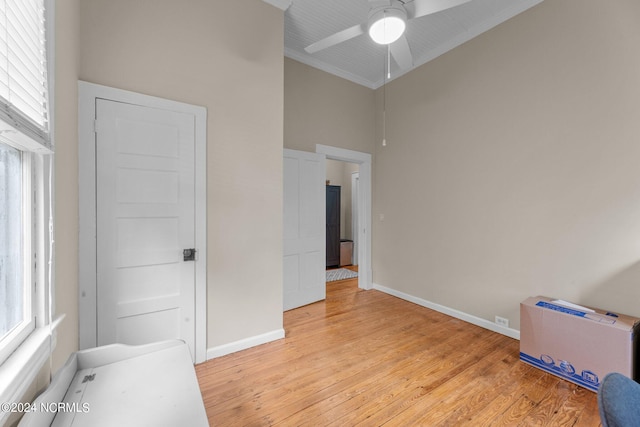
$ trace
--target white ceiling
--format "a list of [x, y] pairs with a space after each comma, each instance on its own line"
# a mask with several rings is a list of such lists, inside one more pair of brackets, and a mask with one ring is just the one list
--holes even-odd
[[[285, 12], [284, 47], [285, 56], [375, 90], [384, 83], [387, 47], [376, 44], [365, 34], [310, 55], [304, 51], [305, 47], [334, 33], [367, 21], [369, 6], [368, 0], [293, 0]], [[467, 3], [438, 13], [410, 20], [407, 25], [406, 34], [414, 60], [414, 68], [420, 66], [537, 4], [543, 0], [472, 0]], [[391, 64], [391, 81], [411, 70], [400, 70], [392, 59]]]

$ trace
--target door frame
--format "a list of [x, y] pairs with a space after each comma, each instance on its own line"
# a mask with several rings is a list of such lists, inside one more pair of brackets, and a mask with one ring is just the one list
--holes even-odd
[[358, 229], [359, 217], [359, 194], [358, 196], [359, 188], [359, 171], [357, 172], [352, 172], [351, 175], [351, 201], [350, 199], [352, 213], [351, 217], [352, 237], [354, 241], [353, 245], [353, 249], [352, 261], [354, 265], [358, 265], [358, 234], [353, 231]]
[[325, 154], [326, 158], [329, 159], [359, 164], [360, 184], [358, 198], [358, 216], [359, 228], [357, 231], [358, 249], [358, 287], [367, 290], [373, 289], [372, 280], [371, 253], [371, 228], [372, 222], [371, 218], [372, 188], [372, 158], [371, 154], [335, 147], [318, 144], [316, 146], [316, 153]]
[[206, 211], [207, 200], [206, 191], [206, 132], [207, 108], [86, 82], [78, 81], [78, 122], [79, 200], [79, 252], [78, 256], [79, 268], [78, 272], [79, 314], [79, 349], [94, 348], [97, 344], [97, 317], [96, 208], [96, 158], [95, 135], [96, 99], [102, 99], [189, 114], [195, 116], [195, 244], [198, 251], [195, 263], [195, 347], [194, 362], [198, 363], [206, 361], [206, 320], [207, 316], [206, 301], [207, 250]]

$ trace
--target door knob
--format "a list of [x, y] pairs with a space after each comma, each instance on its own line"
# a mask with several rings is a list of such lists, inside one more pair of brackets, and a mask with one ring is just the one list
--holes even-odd
[[186, 261], [195, 261], [196, 248], [191, 248], [189, 249], [184, 249], [183, 252], [183, 260]]

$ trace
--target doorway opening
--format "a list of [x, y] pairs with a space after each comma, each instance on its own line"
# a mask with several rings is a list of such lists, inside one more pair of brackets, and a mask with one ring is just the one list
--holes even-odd
[[[343, 178], [342, 182], [348, 183], [350, 196], [346, 203], [350, 206], [351, 216], [349, 225], [345, 227], [345, 240], [353, 240], [351, 263], [357, 265], [358, 275], [358, 287], [364, 289], [372, 289], [371, 252], [371, 239], [370, 235], [371, 219], [371, 154], [317, 144], [315, 152], [325, 155], [328, 163], [332, 161], [338, 161], [339, 169], [343, 170], [343, 177], [345, 171], [349, 171], [348, 178]], [[356, 183], [357, 187], [354, 193], [353, 188], [354, 172], [357, 179]], [[331, 179], [328, 170], [327, 180], [331, 183]], [[348, 234], [352, 239], [346, 238]], [[349, 228], [351, 233], [346, 233]]]
[[359, 164], [345, 161], [328, 159], [326, 163], [326, 276], [327, 283], [348, 279], [358, 278], [358, 212]]

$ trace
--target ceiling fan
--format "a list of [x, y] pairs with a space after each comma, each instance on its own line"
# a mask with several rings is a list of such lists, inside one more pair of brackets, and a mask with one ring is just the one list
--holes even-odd
[[404, 33], [406, 25], [409, 20], [432, 14], [466, 3], [471, 0], [368, 0], [370, 7], [367, 22], [345, 29], [309, 45], [304, 49], [307, 53], [312, 54], [356, 37], [368, 32], [372, 40], [378, 44], [389, 45], [390, 53], [400, 68], [409, 70], [413, 65], [413, 57], [406, 37]]

